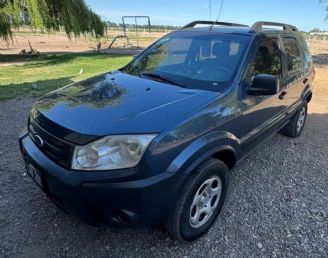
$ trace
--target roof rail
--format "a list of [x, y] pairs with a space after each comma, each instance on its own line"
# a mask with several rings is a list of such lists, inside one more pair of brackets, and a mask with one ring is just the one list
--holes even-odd
[[298, 31], [297, 27], [296, 27], [292, 25], [281, 23], [273, 22], [259, 21], [257, 22], [256, 22], [252, 25], [251, 30], [256, 31], [254, 32], [259, 32], [263, 30], [263, 26], [279, 26], [283, 27], [283, 30], [286, 31]]
[[223, 22], [207, 21], [199, 20], [198, 21], [194, 21], [182, 27], [182, 29], [191, 28], [195, 27], [197, 25], [214, 25], [231, 26], [236, 26], [241, 27], [239, 26], [245, 27], [249, 27], [246, 25], [239, 24], [235, 23]]

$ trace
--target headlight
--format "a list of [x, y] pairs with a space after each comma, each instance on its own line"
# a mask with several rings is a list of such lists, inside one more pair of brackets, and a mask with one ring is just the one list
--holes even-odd
[[72, 162], [72, 169], [81, 170], [107, 170], [128, 168], [136, 166], [139, 162], [148, 146], [156, 135], [153, 134], [149, 135], [121, 135], [105, 137], [84, 146], [75, 146]]

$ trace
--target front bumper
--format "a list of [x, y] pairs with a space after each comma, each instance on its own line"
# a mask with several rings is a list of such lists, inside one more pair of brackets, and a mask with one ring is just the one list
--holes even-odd
[[42, 189], [55, 204], [72, 216], [79, 218], [91, 225], [115, 225], [124, 226], [149, 225], [162, 222], [166, 215], [172, 202], [175, 198], [184, 182], [186, 176], [182, 174], [176, 175], [165, 172], [143, 179], [131, 181], [120, 181], [118, 173], [129, 174], [129, 170], [97, 172], [88, 172], [70, 171], [58, 165], [43, 154], [40, 150], [33, 142], [27, 133], [22, 133], [19, 140], [22, 153], [25, 159], [29, 161], [41, 174], [42, 184]]

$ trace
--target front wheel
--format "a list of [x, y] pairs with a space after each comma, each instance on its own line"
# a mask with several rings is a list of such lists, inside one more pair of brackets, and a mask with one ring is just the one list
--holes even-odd
[[223, 162], [211, 158], [198, 167], [190, 176], [175, 204], [172, 208], [167, 219], [166, 226], [173, 236], [184, 241], [192, 241], [204, 235], [211, 227], [218, 216], [223, 205], [227, 190], [229, 178], [229, 170]]
[[301, 108], [294, 116], [287, 125], [283, 128], [282, 127], [281, 133], [286, 136], [290, 137], [295, 138], [301, 135], [302, 132], [304, 127], [307, 115], [307, 102], [305, 102]]

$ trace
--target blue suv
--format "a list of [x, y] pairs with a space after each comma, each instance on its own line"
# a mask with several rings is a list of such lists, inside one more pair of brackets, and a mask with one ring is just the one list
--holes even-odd
[[161, 223], [178, 239], [191, 241], [203, 235], [214, 223], [224, 203], [229, 182], [229, 170], [269, 137], [278, 131], [293, 138], [301, 134], [307, 115], [307, 105], [312, 96], [312, 83], [315, 75], [310, 52], [300, 32], [292, 25], [267, 22], [257, 22], [251, 27], [232, 23], [197, 21], [187, 25], [179, 31], [172, 32], [155, 42], [123, 68], [54, 91], [37, 100], [31, 111], [26, 129], [20, 135], [20, 145], [28, 173], [36, 183], [56, 205], [68, 213], [92, 225], [108, 225], [131, 226]]

